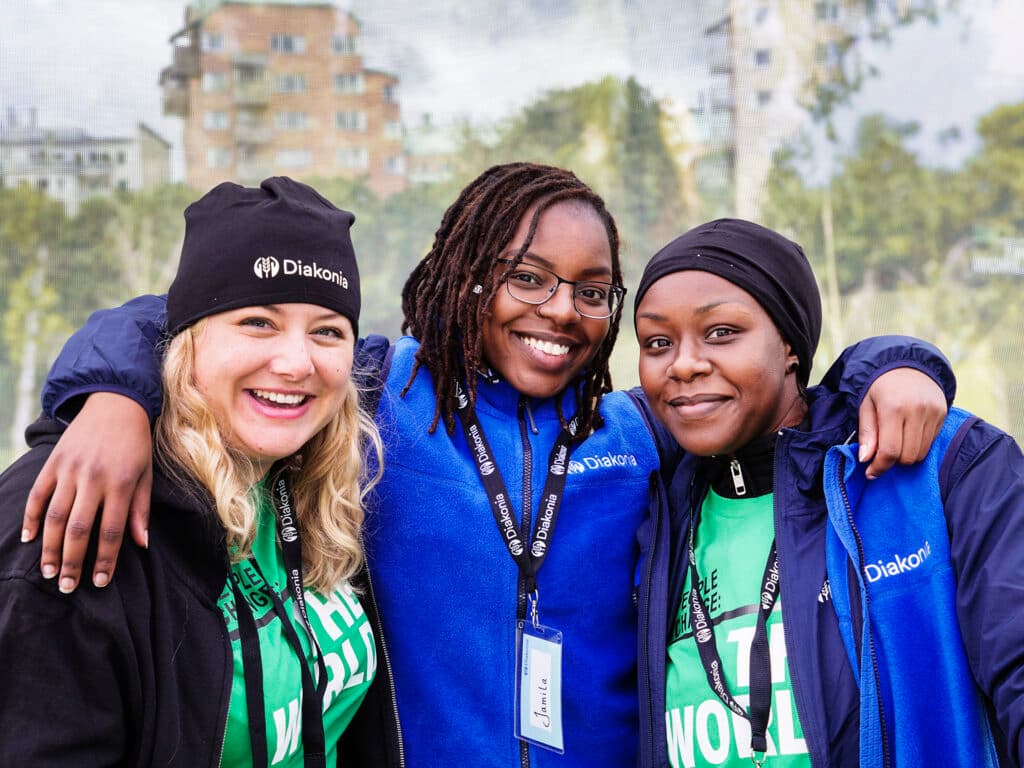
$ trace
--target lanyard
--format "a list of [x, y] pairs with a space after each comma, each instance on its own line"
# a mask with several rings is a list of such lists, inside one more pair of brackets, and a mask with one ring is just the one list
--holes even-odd
[[714, 628], [699, 588], [700, 581], [695, 560], [695, 540], [696, 516], [692, 515], [688, 542], [691, 585], [689, 596], [691, 625], [701, 661], [710, 687], [731, 711], [749, 721], [751, 730], [751, 749], [755, 754], [753, 758], [755, 765], [761, 765], [767, 748], [767, 729], [771, 706], [771, 679], [770, 656], [767, 632], [767, 621], [777, 600], [779, 592], [779, 573], [776, 543], [773, 539], [763, 576], [755, 632], [751, 643], [749, 667], [749, 713], [735, 699], [729, 690], [715, 639]]
[[[575, 437], [578, 422], [575, 418], [560, 432], [549, 457], [548, 472], [532, 536], [528, 530], [522, 530], [516, 523], [510, 504], [509, 495], [480, 422], [473, 407], [461, 386], [456, 383], [457, 414], [466, 440], [475, 459], [475, 466], [489, 498], [493, 515], [506, 547], [525, 583], [526, 594], [536, 594], [537, 588], [536, 576], [547, 555], [565, 488], [569, 457]], [[528, 524], [530, 518], [523, 510], [523, 523]], [[529, 547], [524, 546], [524, 541], [529, 537]]]
[[[275, 612], [282, 623], [286, 638], [299, 659], [302, 679], [302, 729], [304, 764], [305, 768], [323, 768], [326, 763], [326, 749], [322, 711], [323, 696], [327, 683], [326, 667], [307, 614], [303, 589], [301, 543], [297, 518], [294, 511], [287, 479], [282, 472], [274, 482], [271, 494], [276, 512], [283, 558], [293, 595], [317, 661], [318, 680], [314, 680], [297, 632], [279, 594], [269, 584], [255, 559], [250, 556], [249, 561], [259, 575], [264, 589], [270, 595]], [[268, 765], [261, 658], [256, 624], [232, 574], [231, 582], [237, 608], [238, 624], [241, 643], [249, 725], [254, 767]]]

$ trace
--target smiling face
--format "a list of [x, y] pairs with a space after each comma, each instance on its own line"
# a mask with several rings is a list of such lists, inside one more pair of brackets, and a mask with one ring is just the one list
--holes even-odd
[[[581, 316], [573, 305], [572, 286], [561, 284], [545, 304], [531, 305], [514, 299], [503, 285], [498, 287], [483, 329], [483, 352], [486, 363], [518, 391], [530, 397], [547, 398], [562, 392], [594, 356], [610, 328], [610, 319], [592, 319]], [[542, 213], [523, 263], [543, 267], [570, 281], [592, 280], [612, 282], [612, 254], [607, 231], [597, 212], [585, 203], [564, 201], [553, 205]], [[501, 258], [513, 258], [524, 244], [536, 206], [525, 213]], [[496, 264], [495, 271], [499, 276], [507, 270], [507, 264]]]
[[195, 335], [195, 384], [212, 410], [225, 440], [265, 471], [276, 461], [295, 453], [339, 411], [346, 396], [353, 358], [354, 336], [350, 321], [340, 314], [313, 304], [283, 304], [267, 306], [253, 306], [209, 316]]
[[637, 308], [636, 329], [641, 350], [639, 370], [642, 387], [658, 418], [666, 425], [683, 448], [698, 455], [728, 455], [761, 436], [785, 426], [799, 425], [805, 410], [795, 375], [797, 359], [762, 306], [747, 292], [717, 275], [700, 271], [681, 271], [664, 276], [652, 285]]

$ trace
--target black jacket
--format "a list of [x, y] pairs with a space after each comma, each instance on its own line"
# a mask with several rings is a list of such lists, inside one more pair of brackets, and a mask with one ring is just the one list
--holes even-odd
[[[181, 766], [185, 768], [219, 765], [232, 679], [233, 653], [218, 601], [229, 571], [223, 533], [203, 494], [183, 487], [155, 469], [149, 550], [142, 550], [126, 541], [120, 555], [116, 575], [109, 586], [97, 590], [87, 578], [71, 596], [58, 593], [56, 580], [44, 580], [39, 573], [41, 537], [29, 544], [20, 543], [21, 519], [27, 494], [63, 428], [57, 421], [41, 419], [27, 432], [32, 449], [0, 476], [0, 493], [5, 502], [0, 520], [0, 661], [0, 765], [93, 766]], [[374, 756], [382, 748], [385, 729], [379, 726], [373, 701], [369, 701], [349, 728], [341, 748], [347, 765], [383, 765]], [[361, 599], [376, 633], [379, 627], [371, 596]], [[388, 674], [378, 646], [380, 688], [387, 689]], [[82, 573], [91, 574], [95, 550], [93, 543]]]

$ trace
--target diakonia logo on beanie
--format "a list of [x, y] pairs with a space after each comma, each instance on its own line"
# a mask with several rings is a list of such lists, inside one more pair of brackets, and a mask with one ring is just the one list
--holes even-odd
[[314, 262], [308, 264], [296, 259], [284, 259], [280, 261], [274, 256], [265, 256], [255, 258], [253, 269], [256, 276], [262, 279], [274, 278], [280, 273], [286, 276], [297, 276], [306, 277], [328, 281], [346, 289], [350, 286], [348, 280], [341, 270], [334, 270], [325, 268]]
[[277, 259], [271, 256], [259, 257], [255, 260], [254, 267], [254, 271], [257, 277], [262, 278], [271, 278], [276, 276], [279, 271], [279, 263]]

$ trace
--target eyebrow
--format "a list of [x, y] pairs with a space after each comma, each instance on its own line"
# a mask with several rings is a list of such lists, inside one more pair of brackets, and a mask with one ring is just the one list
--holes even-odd
[[[527, 251], [523, 256], [524, 261], [527, 257], [538, 266], [548, 269], [550, 271], [555, 272], [553, 263], [543, 257], [536, 254], [531, 251]], [[596, 276], [604, 276], [611, 277], [612, 271], [610, 267], [591, 267], [583, 270], [581, 274], [584, 278]], [[514, 250], [509, 256], [514, 256]]]

